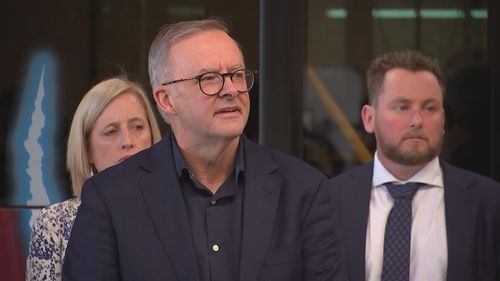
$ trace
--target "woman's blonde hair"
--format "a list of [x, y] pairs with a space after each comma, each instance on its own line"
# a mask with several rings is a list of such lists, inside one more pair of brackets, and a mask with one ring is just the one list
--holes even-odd
[[126, 92], [130, 92], [136, 95], [142, 103], [146, 111], [151, 132], [151, 138], [154, 143], [158, 142], [161, 136], [155, 115], [144, 91], [141, 86], [122, 77], [118, 77], [105, 80], [96, 85], [86, 93], [77, 108], [72, 121], [67, 146], [66, 165], [70, 174], [72, 191], [75, 196], [80, 196], [83, 183], [87, 179], [92, 175], [92, 167], [88, 157], [89, 145], [89, 138], [96, 120], [109, 103], [116, 97]]

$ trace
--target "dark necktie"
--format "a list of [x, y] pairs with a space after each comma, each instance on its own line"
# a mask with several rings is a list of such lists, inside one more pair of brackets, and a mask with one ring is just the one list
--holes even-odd
[[394, 204], [389, 214], [386, 225], [384, 242], [383, 263], [381, 281], [409, 281], [409, 276], [410, 250], [411, 234], [412, 212], [412, 200], [420, 185], [419, 183], [407, 183], [402, 185], [398, 185], [393, 183], [384, 184], [394, 200]]

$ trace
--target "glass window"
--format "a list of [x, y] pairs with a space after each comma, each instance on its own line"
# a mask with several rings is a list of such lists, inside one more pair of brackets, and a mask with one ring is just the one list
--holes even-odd
[[489, 175], [489, 162], [474, 159], [489, 159], [489, 109], [490, 87], [486, 54], [487, 38], [487, 1], [429, 0], [411, 1], [407, 0], [361, 1], [322, 0], [308, 2], [308, 31], [307, 71], [303, 113], [304, 139], [304, 158], [330, 176], [338, 174], [350, 167], [367, 161], [371, 158], [374, 148], [373, 138], [365, 133], [360, 118], [360, 109], [367, 99], [365, 85], [365, 71], [371, 59], [378, 54], [399, 49], [418, 49], [431, 56], [437, 58], [442, 68], [446, 81], [447, 90], [445, 95], [446, 123], [445, 145], [443, 146], [442, 157], [459, 166]]

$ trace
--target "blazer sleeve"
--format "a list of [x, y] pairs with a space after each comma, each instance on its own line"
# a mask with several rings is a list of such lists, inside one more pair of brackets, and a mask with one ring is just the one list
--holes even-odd
[[479, 248], [485, 252], [481, 254], [482, 260], [480, 263], [484, 267], [481, 271], [482, 275], [480, 280], [500, 280], [500, 184], [495, 182], [489, 184], [488, 189], [484, 186], [483, 190], [488, 192], [483, 193], [483, 201], [480, 203], [484, 211], [481, 217], [483, 225], [481, 229], [483, 232], [481, 233], [482, 243]]
[[92, 179], [86, 181], [82, 189], [82, 202], [78, 211], [66, 252], [62, 273], [62, 280], [67, 281], [87, 280], [106, 281], [120, 280], [119, 266], [118, 261], [118, 253], [115, 233], [108, 209], [104, 198]]
[[343, 259], [343, 255], [335, 217], [330, 192], [327, 185], [327, 181], [323, 180], [318, 189], [307, 212], [302, 228], [303, 256], [305, 261], [304, 266], [304, 280], [347, 280], [347, 275]]

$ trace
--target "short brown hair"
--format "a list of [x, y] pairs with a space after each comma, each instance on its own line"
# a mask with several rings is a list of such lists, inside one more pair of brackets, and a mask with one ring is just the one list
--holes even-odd
[[412, 71], [429, 71], [435, 76], [444, 92], [444, 86], [441, 71], [437, 60], [425, 55], [419, 51], [413, 50], [404, 50], [400, 51], [396, 51], [382, 54], [374, 58], [370, 64], [366, 73], [367, 79], [367, 85], [370, 105], [376, 103], [378, 96], [383, 85], [385, 76], [388, 71], [396, 68], [400, 68]]

